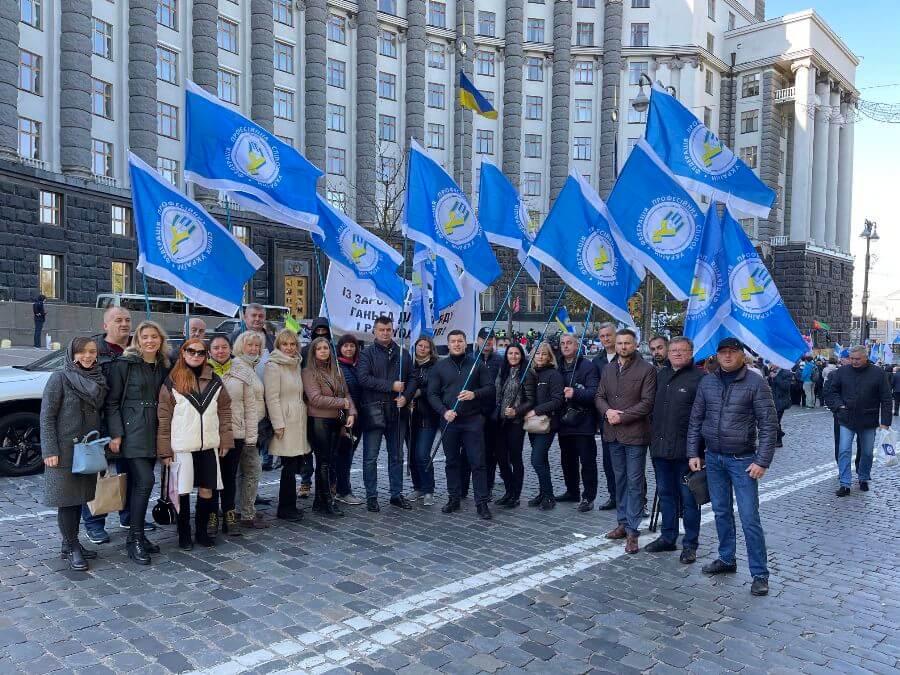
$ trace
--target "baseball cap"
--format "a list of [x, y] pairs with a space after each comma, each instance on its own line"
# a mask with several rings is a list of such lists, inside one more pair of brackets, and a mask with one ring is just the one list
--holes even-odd
[[732, 349], [740, 351], [744, 350], [743, 344], [736, 338], [732, 337], [728, 337], [723, 339], [719, 342], [717, 347], [717, 351], [721, 351], [727, 349]]
[[487, 328], [483, 328], [478, 332], [478, 337], [482, 339], [487, 339], [494, 338], [495, 336], [494, 332]]

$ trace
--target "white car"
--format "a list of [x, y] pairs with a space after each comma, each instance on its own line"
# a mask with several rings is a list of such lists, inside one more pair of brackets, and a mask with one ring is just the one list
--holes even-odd
[[0, 366], [0, 475], [21, 476], [39, 471], [42, 466], [39, 417], [43, 391], [52, 372], [62, 369], [64, 352], [54, 351], [25, 366]]

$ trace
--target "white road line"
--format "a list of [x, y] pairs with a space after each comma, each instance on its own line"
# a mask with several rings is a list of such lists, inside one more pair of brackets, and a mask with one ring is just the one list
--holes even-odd
[[[512, 563], [411, 596], [379, 610], [374, 610], [270, 646], [187, 675], [224, 675], [239, 674], [273, 660], [301, 656], [306, 651], [326, 642], [351, 636], [353, 632], [381, 625], [385, 628], [368, 638], [354, 640], [324, 655], [310, 655], [297, 663], [296, 669], [281, 671], [276, 675], [318, 674], [365, 657], [409, 637], [423, 634], [548, 582], [580, 572], [590, 567], [610, 561], [625, 555], [621, 542], [611, 542], [601, 537], [592, 537], [523, 560]], [[832, 464], [822, 464], [772, 481], [758, 499], [762, 504], [824, 481], [835, 476], [832, 470], [817, 473], [817, 469], [831, 469]], [[546, 563], [556, 564], [549, 569], [534, 571], [511, 582], [492, 585], [507, 578], [527, 572]], [[449, 597], [487, 585], [487, 590], [446, 603]], [[701, 524], [713, 522], [714, 516], [708, 506], [703, 509]], [[421, 614], [417, 612], [433, 606], [438, 608]], [[405, 619], [399, 623], [388, 621], [398, 618]], [[640, 526], [645, 529], [649, 521], [644, 521]]]

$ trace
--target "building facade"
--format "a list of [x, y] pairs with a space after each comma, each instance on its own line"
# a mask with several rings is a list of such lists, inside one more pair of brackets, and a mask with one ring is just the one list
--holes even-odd
[[[127, 153], [130, 149], [231, 222], [266, 261], [248, 293], [255, 299], [283, 303], [286, 270], [306, 270], [307, 316], [316, 312], [317, 283], [307, 236], [216, 204], [217, 196], [183, 183], [184, 81], [189, 78], [297, 148], [326, 173], [322, 188], [329, 201], [385, 235], [397, 231], [405, 172], [403, 157], [409, 140], [419, 141], [477, 201], [480, 165], [484, 160], [498, 165], [523, 194], [534, 222], [540, 223], [573, 167], [606, 197], [633, 144], [643, 133], [646, 114], [632, 108], [642, 74], [676, 89], [677, 96], [722, 137], [779, 195], [770, 219], [741, 222], [761, 248], [801, 329], [818, 316], [849, 324], [852, 270], [849, 240], [856, 57], [812, 10], [765, 22], [762, 0], [276, 0], [0, 0], [0, 109], [0, 178], [9, 208], [0, 210], [3, 253], [20, 242], [20, 261], [4, 254], [0, 282], [23, 300], [41, 288], [62, 301], [88, 303], [91, 294], [122, 288], [123, 263], [134, 266], [135, 248], [129, 243]], [[497, 121], [474, 115], [457, 104], [456, 79], [462, 69], [500, 112]], [[539, 316], [552, 306], [555, 283], [517, 289], [525, 318]], [[75, 243], [97, 251], [91, 282]], [[499, 299], [488, 295], [485, 310]]]

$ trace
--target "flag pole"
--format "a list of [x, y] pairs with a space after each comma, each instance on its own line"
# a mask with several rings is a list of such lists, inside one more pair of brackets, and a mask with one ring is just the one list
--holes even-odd
[[575, 359], [575, 367], [573, 367], [573, 371], [569, 386], [570, 387], [574, 386], [574, 382], [577, 369], [577, 362], [581, 355], [584, 343], [584, 339], [586, 334], [593, 308], [593, 303], [591, 303], [587, 312], [583, 329]]
[[148, 291], [148, 286], [145, 273], [141, 271], [142, 276], [144, 299], [145, 299], [146, 319], [149, 321], [151, 318], [151, 308], [149, 296]]
[[521, 377], [520, 383], [524, 382], [524, 380], [530, 368], [538, 347], [544, 340], [547, 331], [551, 322], [556, 315], [559, 305], [566, 290], [565, 284], [563, 284], [560, 293], [543, 329], [539, 336], [537, 343], [533, 348], [525, 369]]
[[322, 295], [322, 305], [325, 312], [325, 316], [329, 326], [329, 340], [334, 358], [336, 363], [338, 358], [334, 340], [327, 300], [327, 296], [325, 292], [325, 285], [320, 263], [319, 248], [310, 234], [314, 250], [314, 256], [318, 279]]

